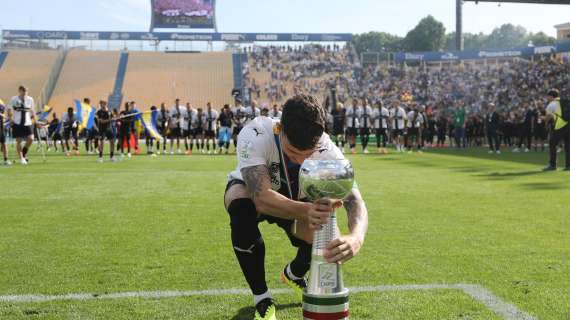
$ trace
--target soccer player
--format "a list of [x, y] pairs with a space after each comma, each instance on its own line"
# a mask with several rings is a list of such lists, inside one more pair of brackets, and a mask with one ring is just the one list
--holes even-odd
[[6, 109], [4, 105], [0, 104], [0, 147], [2, 151], [3, 156], [3, 160], [2, 165], [8, 166], [12, 164], [11, 163], [8, 159], [8, 149], [6, 143], [5, 128], [4, 124], [6, 120], [5, 119]]
[[124, 151], [125, 143], [127, 146], [127, 156], [129, 159], [132, 157], [131, 152], [131, 148], [135, 146], [131, 146], [131, 134], [133, 131], [134, 126], [135, 116], [133, 116], [134, 112], [131, 108], [132, 106], [131, 102], [125, 102], [125, 108], [120, 114], [121, 119], [120, 121], [119, 134], [119, 138], [121, 157], [124, 157]]
[[237, 149], [238, 136], [242, 129], [246, 121], [246, 108], [242, 106], [242, 101], [240, 97], [235, 97], [235, 106], [232, 110], [234, 127], [233, 128], [232, 136], [234, 147]]
[[174, 141], [176, 140], [177, 151], [179, 155], [181, 153], [180, 146], [180, 139], [182, 135], [183, 122], [184, 120], [183, 109], [180, 105], [180, 100], [178, 97], [175, 101], [175, 105], [170, 109], [169, 116], [169, 125], [170, 133], [169, 137], [170, 141], [170, 154], [172, 155], [174, 154], [173, 149]]
[[198, 108], [197, 114], [192, 120], [192, 132], [191, 151], [192, 151], [195, 142], [198, 152], [205, 153], [204, 144], [204, 128], [206, 121], [206, 116], [202, 108]]
[[544, 169], [544, 171], [555, 171], [557, 166], [557, 148], [560, 143], [564, 142], [566, 165], [564, 171], [570, 171], [570, 125], [563, 118], [562, 107], [560, 99], [560, 92], [556, 89], [551, 89], [547, 94], [547, 99], [549, 103], [546, 109], [547, 115], [547, 122], [551, 124], [551, 132], [549, 144], [550, 152], [550, 157], [549, 164]]
[[[268, 320], [276, 320], [275, 305], [265, 279], [265, 245], [258, 226], [258, 222], [265, 221], [271, 224], [275, 223], [286, 233], [293, 246], [297, 248], [297, 255], [282, 271], [281, 280], [300, 295], [303, 289], [307, 286], [305, 275], [310, 268], [313, 231], [321, 228], [335, 208], [341, 204], [337, 201], [322, 199], [314, 203], [306, 202], [299, 188], [299, 167], [307, 158], [320, 160], [345, 158], [325, 132], [325, 110], [313, 96], [299, 95], [290, 99], [285, 103], [280, 123], [267, 117], [256, 118], [242, 130], [239, 137], [237, 169], [230, 173], [224, 197], [225, 206], [230, 218], [231, 238], [233, 249], [245, 278], [252, 292], [255, 309], [255, 319]], [[368, 223], [366, 206], [356, 186], [344, 202], [348, 217], [349, 234], [334, 240], [327, 246], [324, 257], [330, 263], [345, 263], [358, 253], [364, 241]]]
[[388, 132], [388, 126], [389, 112], [387, 108], [383, 104], [381, 100], [375, 104], [375, 107], [372, 113], [373, 125], [375, 131], [378, 153], [388, 154], [387, 148]]
[[[27, 165], [28, 161], [27, 154], [32, 143], [34, 136], [32, 126], [35, 117], [34, 113], [35, 105], [33, 98], [28, 95], [28, 89], [24, 86], [20, 86], [18, 90], [19, 94], [13, 97], [9, 103], [7, 112], [8, 118], [12, 124], [12, 131], [16, 141], [16, 149], [22, 165]], [[22, 142], [26, 143], [22, 148]]]
[[99, 109], [96, 113], [96, 117], [95, 119], [98, 129], [98, 147], [99, 155], [98, 162], [103, 163], [103, 156], [105, 140], [106, 138], [109, 142], [110, 148], [110, 159], [113, 163], [115, 161], [114, 154], [115, 140], [115, 136], [111, 126], [111, 123], [113, 120], [112, 114], [108, 108], [106, 101], [99, 101]]
[[401, 105], [399, 100], [395, 99], [391, 103], [392, 108], [390, 110], [390, 115], [392, 132], [392, 136], [394, 140], [394, 144], [398, 152], [405, 152], [404, 147], [402, 143], [402, 138], [405, 132], [405, 123], [407, 119], [407, 115], [404, 109]]
[[231, 131], [232, 121], [233, 116], [228, 103], [223, 108], [221, 113], [218, 119], [219, 125], [220, 126], [218, 138], [219, 150], [222, 151], [225, 149], [225, 154], [229, 153], [230, 142], [232, 133]]
[[521, 138], [519, 142], [519, 148], [522, 149], [522, 145], [524, 142], [525, 146], [524, 152], [528, 153], [532, 147], [532, 139], [535, 134], [535, 129], [536, 119], [538, 115], [537, 111], [535, 109], [533, 104], [526, 102], [525, 104], [526, 108], [525, 108], [523, 116], [523, 121], [521, 131]]
[[335, 108], [331, 112], [333, 119], [333, 125], [332, 132], [334, 141], [336, 146], [341, 148], [342, 153], [345, 153], [345, 136], [344, 138], [345, 130], [346, 116], [344, 107], [342, 103], [338, 102]]
[[[538, 151], [539, 144], [543, 153], [545, 150], [545, 143], [548, 134], [546, 126], [546, 118], [547, 114], [545, 109], [543, 106], [539, 106], [536, 110], [537, 110], [534, 127], [535, 129], [535, 151]], [[536, 104], [536, 101], [533, 102]]]
[[66, 112], [63, 116], [62, 120], [63, 124], [63, 139], [65, 142], [65, 152], [68, 157], [71, 155], [71, 149], [69, 143], [70, 140], [72, 140], [72, 146], [75, 153], [79, 154], [78, 147], [78, 135], [77, 137], [78, 129], [78, 122], [73, 108], [69, 107]]
[[362, 105], [358, 109], [357, 113], [359, 118], [360, 128], [360, 134], [362, 147], [364, 155], [369, 153], [367, 148], [369, 140], [370, 134], [370, 129], [372, 126], [372, 122], [371, 122], [373, 110], [369, 105], [367, 99], [363, 97], [362, 101]]
[[216, 153], [216, 140], [215, 142], [216, 137], [217, 125], [219, 115], [218, 111], [213, 109], [210, 102], [207, 102], [207, 108], [205, 113], [205, 117], [206, 115], [204, 130], [205, 128], [205, 141], [206, 147], [208, 154], [212, 154], [212, 151], [210, 149], [210, 142], [212, 146], [213, 153]]
[[422, 124], [422, 117], [419, 111], [419, 106], [415, 105], [407, 115], [408, 120], [407, 124], [408, 142], [407, 148], [409, 149], [409, 153], [412, 153], [414, 145], [417, 146], [417, 152], [421, 151], [421, 145], [420, 128]]
[[345, 116], [346, 120], [346, 140], [348, 141], [350, 150], [351, 150], [352, 154], [356, 154], [356, 139], [358, 132], [358, 128], [360, 127], [359, 118], [358, 102], [355, 98], [352, 101], [352, 106], [346, 110]]
[[461, 100], [459, 100], [456, 105], [456, 109], [453, 115], [455, 132], [455, 140], [457, 148], [466, 148], [465, 125], [466, 112], [464, 102]]
[[188, 102], [183, 113], [182, 133], [183, 139], [184, 137], [184, 142], [186, 153], [188, 156], [192, 153], [190, 149], [189, 148], [189, 140], [191, 140], [192, 139], [191, 134], [191, 128], [192, 118], [195, 114], [195, 110], [192, 108], [190, 103]]
[[[165, 103], [161, 103], [160, 111], [158, 112], [157, 121], [157, 128], [162, 136], [163, 138], [163, 153], [166, 153], [166, 149], [168, 132], [168, 113], [165, 106]], [[160, 143], [161, 142], [157, 140], [157, 154], [161, 153]]]

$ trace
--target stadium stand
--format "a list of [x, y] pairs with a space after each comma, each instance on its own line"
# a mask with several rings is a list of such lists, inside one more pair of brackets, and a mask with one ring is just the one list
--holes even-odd
[[73, 99], [81, 99], [85, 97], [90, 97], [94, 106], [100, 100], [107, 100], [114, 87], [119, 61], [120, 52], [88, 51], [76, 49], [69, 52], [62, 70], [61, 75], [51, 98], [49, 104], [56, 112], [61, 113], [68, 107], [72, 106]]
[[146, 52], [131, 52], [130, 54], [124, 86], [124, 97], [126, 101], [134, 100], [144, 109], [153, 105], [159, 106], [163, 101], [168, 106], [172, 105], [176, 97], [180, 98], [184, 103], [188, 101], [195, 107], [204, 107], [209, 100], [214, 107], [219, 109], [226, 103], [231, 103], [231, 93], [234, 83], [232, 60], [232, 54], [228, 52], [196, 53], [168, 53]]
[[0, 71], [0, 96], [4, 101], [8, 100], [17, 93], [18, 86], [22, 85], [26, 85], [30, 91], [30, 95], [36, 99], [40, 94], [49, 78], [59, 53], [55, 50], [14, 50], [7, 51], [7, 55]]

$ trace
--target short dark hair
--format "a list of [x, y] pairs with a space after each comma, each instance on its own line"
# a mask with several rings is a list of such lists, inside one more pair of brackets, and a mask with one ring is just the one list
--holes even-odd
[[547, 95], [552, 97], [554, 98], [558, 98], [560, 95], [559, 91], [556, 89], [550, 89], [547, 94]]
[[24, 91], [24, 92], [28, 91], [27, 87], [23, 86], [25, 85], [20, 85], [18, 89], [18, 91]]
[[283, 131], [292, 146], [300, 150], [309, 150], [316, 147], [325, 129], [326, 118], [325, 111], [317, 99], [311, 95], [301, 94], [291, 98], [284, 104], [281, 121]]

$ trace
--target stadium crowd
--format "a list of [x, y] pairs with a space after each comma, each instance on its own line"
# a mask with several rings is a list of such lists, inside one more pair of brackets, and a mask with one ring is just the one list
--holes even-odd
[[[309, 46], [296, 48], [288, 47], [257, 48], [251, 52], [251, 62], [245, 65], [244, 78], [250, 99], [244, 101], [237, 96], [234, 105], [217, 108], [209, 104], [203, 108], [195, 108], [177, 98], [172, 106], [151, 107], [158, 112], [157, 129], [165, 139], [157, 141], [147, 134], [146, 143], [149, 154], [229, 153], [231, 144], [236, 145], [238, 133], [250, 121], [259, 116], [280, 119], [280, 104], [285, 98], [302, 92], [320, 96], [328, 112], [327, 130], [341, 149], [356, 153], [358, 141], [364, 153], [369, 153], [369, 142], [375, 141], [378, 153], [387, 153], [389, 144], [394, 146], [397, 152], [421, 151], [431, 147], [453, 147], [460, 148], [489, 146], [489, 153], [501, 154], [501, 148], [511, 148], [513, 152], [544, 151], [552, 137], [557, 120], [547, 106], [560, 97], [558, 92], [545, 94], [549, 88], [566, 88], [570, 78], [570, 64], [554, 59], [539, 59], [535, 61], [517, 60], [487, 65], [460, 64], [443, 68], [395, 66], [358, 67], [349, 47], [334, 47]], [[137, 127], [134, 119], [138, 109], [135, 102], [127, 102], [122, 110], [109, 110], [105, 101], [100, 101], [94, 129], [80, 132], [76, 114], [72, 108], [60, 117], [54, 113], [49, 123], [37, 123], [38, 130], [32, 130], [37, 138], [47, 141], [54, 150], [60, 149], [68, 155], [79, 154], [79, 137], [83, 138], [87, 153], [99, 153], [102, 162], [102, 143], [105, 139], [111, 141], [111, 159], [115, 159], [113, 150], [119, 151], [121, 157], [131, 157], [132, 152], [139, 151], [137, 138], [146, 134]], [[20, 115], [17, 109], [33, 110], [33, 99], [20, 89], [20, 95], [12, 99], [9, 106], [11, 120], [24, 119], [27, 125], [35, 115]], [[255, 79], [254, 73], [264, 70], [270, 74], [269, 82], [261, 83]], [[14, 132], [9, 133], [3, 121], [2, 138], [12, 135], [26, 137], [13, 126]], [[27, 143], [23, 149], [22, 164], [26, 161]], [[91, 102], [87, 97], [84, 102], [90, 106]], [[10, 163], [5, 155], [5, 164]]]

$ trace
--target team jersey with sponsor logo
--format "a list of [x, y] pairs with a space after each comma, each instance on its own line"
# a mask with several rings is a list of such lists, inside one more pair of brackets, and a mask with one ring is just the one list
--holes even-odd
[[30, 126], [32, 125], [32, 115], [34, 111], [35, 106], [34, 99], [29, 96], [25, 96], [23, 100], [18, 96], [13, 96], [8, 106], [13, 112], [13, 122], [15, 125]]
[[392, 118], [392, 129], [399, 130], [403, 130], [405, 127], [405, 120], [407, 120], [407, 116], [405, 111], [402, 107], [398, 107], [396, 108], [392, 108], [390, 111], [390, 118]]
[[246, 120], [246, 108], [242, 106], [237, 106], [232, 109], [233, 118], [233, 122], [237, 128], [242, 128]]
[[[286, 164], [282, 163], [279, 149], [276, 138], [279, 136], [280, 128], [279, 122], [268, 117], [258, 117], [245, 126], [239, 135], [238, 139], [237, 152], [238, 164], [236, 170], [232, 171], [228, 177], [229, 181], [234, 180], [243, 180], [241, 170], [245, 168], [261, 165], [265, 165], [269, 170], [271, 180], [272, 190], [276, 191], [288, 197], [289, 188], [287, 183]], [[345, 159], [342, 153], [334, 144], [326, 133], [320, 139], [316, 152], [308, 159], [321, 160], [328, 160]], [[303, 198], [300, 192], [294, 192], [299, 188], [292, 187], [292, 193], [291, 198], [295, 199], [299, 199]], [[290, 180], [290, 184], [298, 186], [298, 176], [293, 178], [289, 174]]]
[[350, 107], [346, 109], [345, 117], [346, 119], [346, 127], [349, 128], [359, 128], [360, 126], [359, 115], [359, 111], [357, 107]]
[[205, 120], [205, 125], [204, 129], [208, 131], [215, 131], [217, 128], [217, 121], [219, 117], [218, 111], [212, 109], [210, 110], [206, 110], [204, 113], [206, 117]]
[[371, 107], [369, 106], [362, 106], [357, 109], [357, 114], [359, 119], [360, 127], [364, 129], [368, 129], [372, 127], [372, 119], [373, 111]]

